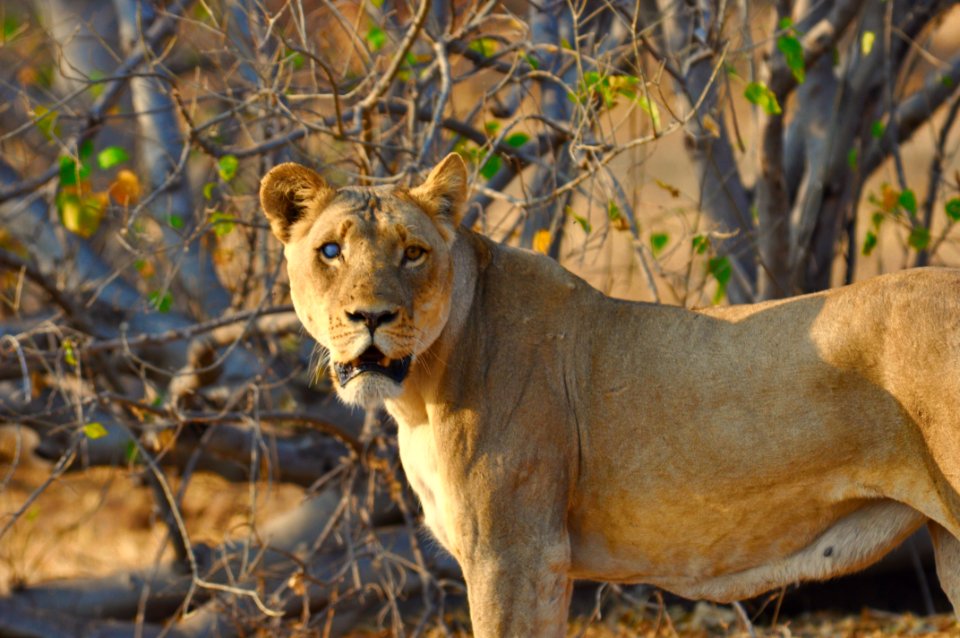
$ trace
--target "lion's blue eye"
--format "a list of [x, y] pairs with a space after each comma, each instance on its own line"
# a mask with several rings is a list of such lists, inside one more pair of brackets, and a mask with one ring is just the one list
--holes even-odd
[[329, 242], [324, 244], [320, 247], [320, 251], [324, 257], [331, 260], [337, 258], [341, 253], [341, 249], [340, 245], [334, 242]]

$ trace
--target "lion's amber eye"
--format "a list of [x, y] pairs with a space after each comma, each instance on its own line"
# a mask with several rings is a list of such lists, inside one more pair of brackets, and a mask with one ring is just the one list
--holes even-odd
[[404, 261], [408, 263], [419, 261], [424, 256], [426, 252], [424, 248], [417, 246], [408, 246], [404, 252]]
[[335, 259], [341, 255], [341, 249], [340, 245], [334, 242], [330, 242], [323, 244], [320, 248], [320, 252], [326, 259], [331, 260]]

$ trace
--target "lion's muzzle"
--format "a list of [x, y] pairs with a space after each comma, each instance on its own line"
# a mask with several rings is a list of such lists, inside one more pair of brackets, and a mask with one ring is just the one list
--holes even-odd
[[334, 369], [341, 387], [356, 377], [365, 373], [381, 374], [399, 384], [405, 379], [408, 373], [412, 359], [411, 355], [398, 359], [391, 359], [387, 357], [375, 346], [369, 346], [358, 358], [346, 363], [334, 363]]

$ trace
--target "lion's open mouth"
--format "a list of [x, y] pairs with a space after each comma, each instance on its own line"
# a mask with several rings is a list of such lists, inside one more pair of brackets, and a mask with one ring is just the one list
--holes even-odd
[[371, 346], [356, 359], [345, 363], [335, 363], [334, 368], [339, 382], [342, 387], [352, 379], [363, 373], [376, 373], [384, 375], [399, 384], [404, 380], [408, 373], [412, 357], [408, 355], [401, 359], [390, 359], [374, 346]]

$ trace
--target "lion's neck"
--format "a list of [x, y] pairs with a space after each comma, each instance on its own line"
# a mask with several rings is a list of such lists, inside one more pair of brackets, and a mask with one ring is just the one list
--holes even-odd
[[447, 365], [465, 330], [475, 299], [478, 278], [489, 257], [489, 247], [483, 238], [469, 231], [460, 229], [452, 249], [454, 279], [449, 317], [445, 326], [439, 337], [426, 351], [419, 355], [399, 397], [386, 401], [385, 408], [401, 427], [412, 427], [428, 423], [428, 406], [438, 404], [442, 386], [447, 376]]

